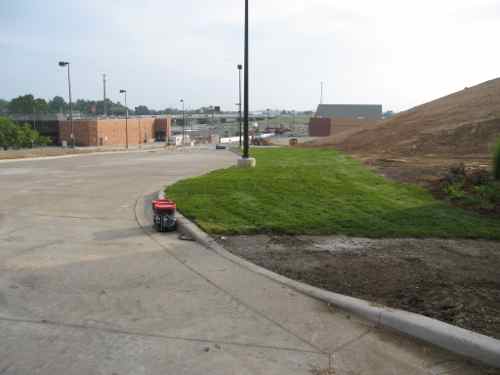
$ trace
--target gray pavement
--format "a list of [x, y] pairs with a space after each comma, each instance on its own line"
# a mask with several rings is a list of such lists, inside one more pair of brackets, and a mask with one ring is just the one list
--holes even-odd
[[381, 330], [368, 323], [292, 290], [239, 266], [194, 242], [179, 240], [176, 234], [154, 234], [149, 224], [149, 201], [153, 192], [176, 180], [234, 164], [237, 156], [230, 152], [199, 149], [186, 152], [163, 151], [125, 154], [102, 154], [60, 159], [24, 161], [0, 164], [0, 374], [284, 374], [324, 374], [331, 361], [336, 374], [481, 374], [483, 370], [451, 354], [393, 333]]

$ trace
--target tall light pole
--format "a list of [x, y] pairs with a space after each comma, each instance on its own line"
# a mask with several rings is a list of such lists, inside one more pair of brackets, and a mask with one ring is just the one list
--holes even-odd
[[237, 66], [239, 77], [239, 100], [238, 104], [239, 108], [239, 146], [241, 150], [242, 144], [242, 90], [241, 92], [242, 79], [241, 74], [243, 67], [240, 63]]
[[126, 110], [126, 149], [130, 148], [129, 147], [128, 138], [128, 115], [127, 96], [127, 90], [121, 89], [120, 89], [119, 93], [122, 94], [124, 94], [124, 98]]
[[249, 128], [249, 13], [249, 7], [248, 0], [245, 0], [245, 26], [244, 49], [244, 139], [243, 158], [248, 159], [249, 157], [249, 136], [248, 132]]
[[184, 147], [185, 133], [185, 108], [184, 99], [180, 99], [180, 101], [182, 104], [182, 117], [183, 121], [182, 136], [182, 144]]
[[59, 61], [58, 66], [63, 67], [67, 66], [68, 83], [69, 99], [69, 114], [70, 120], [71, 134], [70, 136], [72, 144], [72, 148], [76, 147], [75, 146], [75, 142], [74, 129], [73, 123], [72, 102], [71, 86], [70, 71], [70, 63], [68, 62], [63, 61]]

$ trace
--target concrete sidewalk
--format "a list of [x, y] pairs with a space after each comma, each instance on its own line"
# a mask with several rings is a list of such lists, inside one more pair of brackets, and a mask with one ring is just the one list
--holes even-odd
[[[157, 233], [151, 229], [150, 210], [150, 197], [145, 197], [142, 204], [138, 201], [137, 217], [140, 224], [150, 237], [181, 265], [214, 287], [277, 327], [293, 336], [300, 345], [294, 346], [294, 350], [309, 351], [325, 355], [325, 361], [329, 360], [334, 374], [481, 374], [480, 368], [467, 364], [465, 360], [447, 352], [412, 339], [376, 327], [372, 324], [268, 279], [234, 263], [210, 250], [189, 242], [180, 242], [173, 234], [168, 235]], [[311, 368], [315, 367], [314, 363], [309, 363]], [[320, 367], [325, 371], [328, 367]]]
[[234, 164], [236, 156], [229, 152], [199, 150], [195, 152], [132, 153], [0, 164], [0, 359], [0, 374], [43, 374], [52, 375], [91, 374], [325, 374], [331, 361], [336, 374], [486, 374], [484, 370], [448, 353], [380, 329], [247, 270], [193, 242], [180, 240], [176, 234], [161, 235], [153, 232], [150, 226], [149, 197], [142, 192], [152, 191], [177, 180]]

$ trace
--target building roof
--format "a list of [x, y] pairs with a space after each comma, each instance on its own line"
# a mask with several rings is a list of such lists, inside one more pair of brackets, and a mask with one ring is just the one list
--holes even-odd
[[342, 104], [320, 104], [317, 109], [316, 113], [316, 117], [337, 118], [364, 119], [374, 119], [378, 120], [382, 118], [382, 105], [364, 105]]

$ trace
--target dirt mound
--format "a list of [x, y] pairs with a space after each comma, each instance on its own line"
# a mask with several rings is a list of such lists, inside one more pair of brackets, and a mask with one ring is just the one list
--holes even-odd
[[321, 145], [331, 145], [345, 151], [365, 154], [369, 153], [414, 156], [441, 155], [460, 156], [488, 154], [497, 137], [500, 137], [500, 78], [498, 78], [433, 101], [413, 108], [382, 122], [374, 128], [361, 130], [350, 134], [346, 137], [341, 135], [334, 135], [327, 140], [321, 141]]
[[327, 290], [368, 300], [377, 303], [421, 314], [493, 337], [500, 338], [500, 278], [498, 272], [500, 265], [500, 242], [489, 241], [428, 239], [373, 239], [332, 236], [302, 236], [296, 237], [259, 235], [261, 236], [228, 236], [221, 243], [226, 249], [253, 262], [280, 274]]

